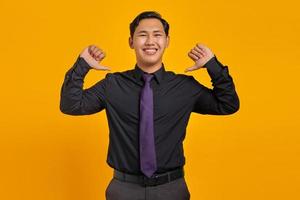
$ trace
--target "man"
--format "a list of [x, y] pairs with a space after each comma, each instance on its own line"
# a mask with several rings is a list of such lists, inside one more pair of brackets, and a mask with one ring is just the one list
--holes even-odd
[[126, 200], [149, 199], [177, 200], [190, 199], [190, 193], [184, 178], [184, 170], [185, 158], [183, 152], [183, 141], [185, 137], [185, 132], [191, 112], [203, 114], [226, 115], [234, 113], [239, 109], [239, 99], [236, 93], [233, 81], [228, 71], [228, 67], [221, 64], [209, 48], [202, 44], [198, 44], [187, 54], [195, 63], [194, 67], [187, 68], [185, 72], [206, 68], [212, 80], [213, 90], [205, 87], [189, 75], [177, 74], [171, 71], [166, 71], [162, 59], [165, 48], [169, 46], [169, 24], [156, 12], [149, 11], [139, 14], [130, 25], [129, 47], [135, 50], [136, 60], [135, 68], [123, 72], [107, 73], [106, 77], [87, 89], [83, 90], [83, 79], [90, 69], [103, 70], [111, 69], [98, 63], [106, 56], [103, 50], [94, 45], [89, 46], [83, 50], [72, 68], [67, 72], [61, 90], [60, 110], [65, 114], [74, 115], [86, 115], [96, 113], [106, 109], [109, 128], [109, 146], [107, 158], [108, 165], [114, 168], [114, 175], [106, 189], [106, 198], [110, 200]]

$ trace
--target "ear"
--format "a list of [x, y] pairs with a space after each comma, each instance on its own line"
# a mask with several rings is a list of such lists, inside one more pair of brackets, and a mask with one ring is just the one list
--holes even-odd
[[170, 46], [169, 45], [170, 40], [170, 36], [167, 36], [166, 47]]
[[133, 40], [130, 36], [129, 38], [129, 42], [128, 40], [130, 48], [133, 49], [134, 48], [133, 45]]

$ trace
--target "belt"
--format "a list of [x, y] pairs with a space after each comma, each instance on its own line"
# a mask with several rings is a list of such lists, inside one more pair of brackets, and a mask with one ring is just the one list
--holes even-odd
[[118, 179], [118, 180], [126, 182], [137, 183], [143, 186], [154, 186], [159, 185], [170, 182], [179, 178], [184, 177], [184, 171], [182, 167], [181, 168], [174, 170], [166, 172], [159, 174], [153, 174], [150, 178], [144, 175], [137, 175], [125, 173], [114, 169], [114, 178]]

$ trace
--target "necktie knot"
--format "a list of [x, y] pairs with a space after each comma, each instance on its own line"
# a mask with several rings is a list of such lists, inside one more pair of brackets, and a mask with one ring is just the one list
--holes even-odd
[[151, 74], [143, 73], [143, 78], [145, 82], [145, 83], [149, 83], [153, 77], [155, 75]]

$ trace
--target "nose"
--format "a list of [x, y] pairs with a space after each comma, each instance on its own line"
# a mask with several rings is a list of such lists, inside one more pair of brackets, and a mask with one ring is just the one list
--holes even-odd
[[145, 43], [147, 45], [151, 45], [155, 43], [153, 43], [154, 41], [154, 37], [153, 37], [150, 35], [148, 35]]

